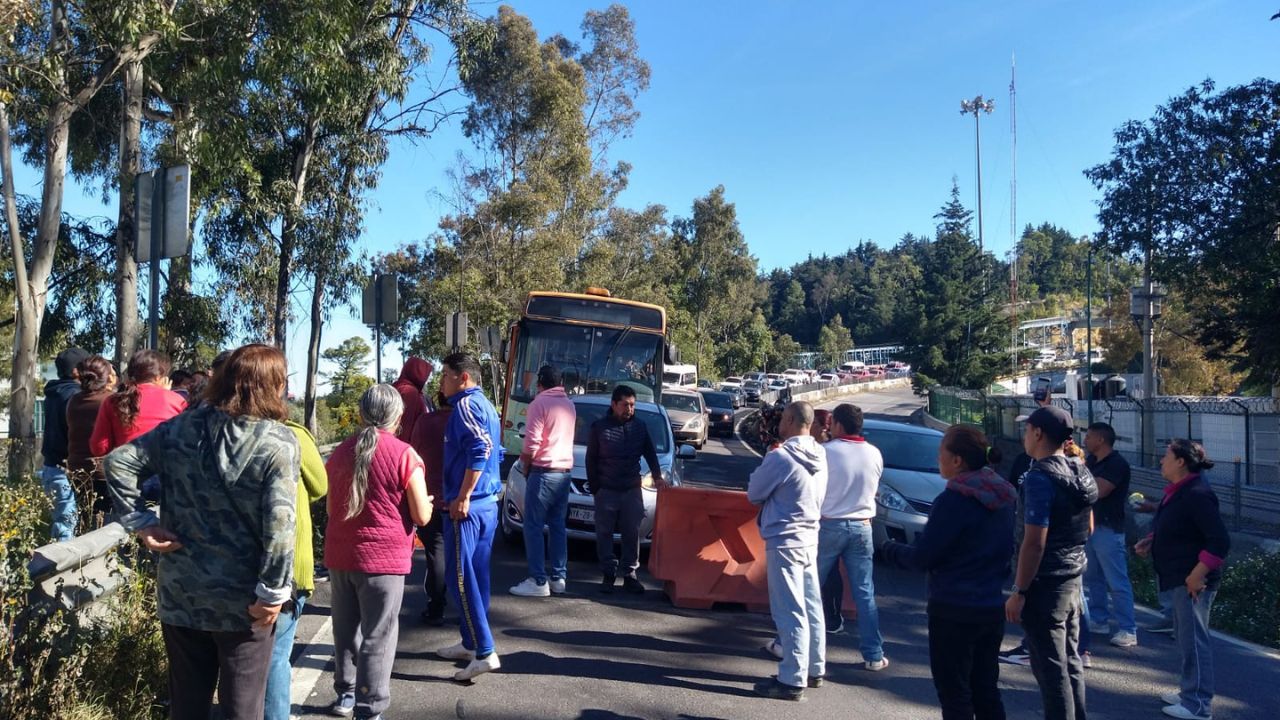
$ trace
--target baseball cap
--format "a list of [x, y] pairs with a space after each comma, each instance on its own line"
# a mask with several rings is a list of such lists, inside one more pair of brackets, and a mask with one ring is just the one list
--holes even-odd
[[90, 353], [83, 349], [78, 347], [72, 347], [64, 350], [55, 357], [55, 365], [59, 378], [64, 379], [70, 379], [73, 372], [80, 362], [90, 357]]
[[1065, 442], [1072, 434], [1074, 430], [1074, 420], [1064, 409], [1052, 406], [1045, 406], [1037, 409], [1028, 415], [1017, 416], [1016, 420], [1037, 428], [1041, 430], [1052, 440], [1059, 443]]

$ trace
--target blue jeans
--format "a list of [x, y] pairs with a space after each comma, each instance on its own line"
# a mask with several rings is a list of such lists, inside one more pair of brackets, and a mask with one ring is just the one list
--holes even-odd
[[291, 709], [291, 655], [298, 622], [306, 601], [306, 595], [298, 595], [293, 613], [281, 611], [275, 624], [275, 632], [271, 660], [268, 671], [265, 701], [265, 711], [264, 720], [289, 720]]
[[1217, 589], [1207, 589], [1193, 600], [1184, 588], [1178, 586], [1170, 591], [1173, 602], [1175, 635], [1181, 654], [1180, 702], [1184, 708], [1199, 716], [1209, 716], [1214, 684], [1211, 638], [1209, 628], [1210, 611]]
[[[550, 577], [554, 579], [565, 579], [567, 574], [567, 546], [566, 523], [570, 485], [570, 472], [540, 472], [533, 469], [528, 476], [524, 499], [524, 518], [523, 531], [529, 575], [542, 585], [547, 582], [546, 554], [549, 549], [550, 561]], [[547, 537], [544, 543], [543, 530], [544, 524], [547, 528]]]
[[1097, 526], [1093, 534], [1086, 543], [1087, 567], [1084, 580], [1087, 593], [1089, 621], [1102, 626], [1112, 626], [1116, 631], [1136, 634], [1137, 630], [1132, 587], [1128, 575], [1125, 533], [1103, 526]]
[[50, 528], [50, 536], [53, 541], [62, 541], [74, 538], [78, 517], [76, 499], [65, 468], [45, 465], [42, 470], [42, 485], [52, 504]]
[[794, 687], [805, 688], [810, 677], [822, 677], [825, 673], [825, 632], [819, 575], [813, 547], [787, 548], [766, 547], [767, 581], [771, 616], [776, 626], [783, 656], [779, 663], [778, 682]]
[[883, 659], [883, 642], [878, 623], [878, 610], [875, 601], [873, 575], [873, 542], [872, 527], [870, 523], [856, 520], [832, 520], [824, 519], [819, 523], [818, 576], [825, 579], [842, 558], [851, 584], [850, 590], [857, 609], [857, 621], [861, 653], [864, 661], [873, 662]]

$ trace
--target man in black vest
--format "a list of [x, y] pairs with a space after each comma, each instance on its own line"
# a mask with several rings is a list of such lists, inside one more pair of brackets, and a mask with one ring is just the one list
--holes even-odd
[[1084, 720], [1086, 716], [1085, 691], [1082, 662], [1077, 649], [1080, 631], [1082, 586], [1081, 577], [1085, 569], [1085, 545], [1092, 528], [1092, 508], [1098, 493], [1094, 479], [1081, 459], [1066, 457], [1062, 448], [1074, 431], [1073, 417], [1058, 407], [1041, 407], [1027, 417], [1022, 446], [1033, 461], [1019, 488], [1019, 512], [1024, 518], [1024, 534], [1020, 549], [1013, 593], [1006, 605], [1007, 620], [1022, 623], [1034, 674], [1040, 687], [1046, 720]]

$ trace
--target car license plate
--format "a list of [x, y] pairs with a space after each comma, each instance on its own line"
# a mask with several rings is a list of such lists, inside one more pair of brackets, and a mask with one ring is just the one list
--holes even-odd
[[569, 511], [569, 519], [587, 523], [594, 523], [594, 509], [577, 506], [570, 506]]

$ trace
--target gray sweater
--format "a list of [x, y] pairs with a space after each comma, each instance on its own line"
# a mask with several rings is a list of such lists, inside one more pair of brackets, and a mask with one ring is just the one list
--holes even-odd
[[751, 475], [747, 491], [749, 501], [761, 507], [758, 523], [767, 549], [817, 546], [818, 540], [818, 529], [827, 482], [825, 450], [810, 435], [792, 437], [775, 450], [768, 453], [761, 464]]

